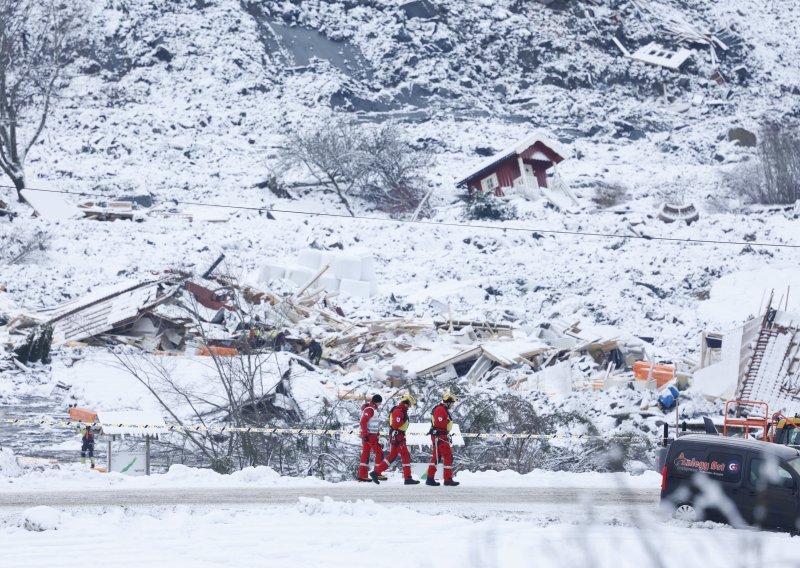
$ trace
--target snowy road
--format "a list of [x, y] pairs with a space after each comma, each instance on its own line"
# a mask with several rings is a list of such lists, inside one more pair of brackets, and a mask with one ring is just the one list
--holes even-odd
[[350, 501], [369, 499], [377, 503], [390, 504], [473, 504], [490, 505], [498, 509], [519, 508], [524, 505], [546, 505], [573, 504], [582, 506], [590, 502], [596, 506], [657, 505], [659, 498], [658, 490], [646, 489], [532, 488], [510, 487], [481, 487], [433, 488], [425, 486], [410, 487], [385, 484], [381, 486], [342, 484], [342, 487], [300, 488], [293, 487], [265, 488], [200, 488], [178, 489], [55, 491], [0, 492], [0, 507], [30, 507], [40, 505], [56, 507], [124, 505], [220, 505], [224, 504], [273, 505], [295, 504], [299, 497], [323, 498], [330, 497], [337, 501]]
[[407, 487], [397, 484], [384, 484], [380, 487], [349, 484], [327, 487], [205, 488], [133, 490], [129, 489], [68, 491], [0, 492], [0, 519], [27, 508], [44, 505], [66, 511], [97, 511], [116, 506], [144, 511], [148, 509], [181, 506], [202, 510], [217, 508], [241, 510], [289, 509], [305, 498], [322, 500], [328, 497], [339, 503], [370, 501], [382, 506], [400, 506], [423, 514], [436, 515], [447, 514], [474, 520], [491, 518], [521, 521], [555, 520], [568, 523], [581, 523], [589, 516], [599, 522], [611, 523], [643, 517], [652, 517], [658, 514], [658, 491], [649, 489], [530, 488], [512, 487], [463, 487], [453, 488]]

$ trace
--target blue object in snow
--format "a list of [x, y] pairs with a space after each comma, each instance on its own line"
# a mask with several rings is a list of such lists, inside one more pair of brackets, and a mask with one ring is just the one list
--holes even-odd
[[679, 392], [673, 385], [662, 391], [659, 396], [657, 403], [660, 408], [664, 411], [669, 410], [675, 407]]

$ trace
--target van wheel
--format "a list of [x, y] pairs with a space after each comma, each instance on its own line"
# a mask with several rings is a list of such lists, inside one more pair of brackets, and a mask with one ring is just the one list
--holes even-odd
[[674, 518], [681, 521], [691, 522], [695, 522], [699, 520], [699, 517], [696, 510], [693, 505], [686, 503], [677, 506], [674, 513]]

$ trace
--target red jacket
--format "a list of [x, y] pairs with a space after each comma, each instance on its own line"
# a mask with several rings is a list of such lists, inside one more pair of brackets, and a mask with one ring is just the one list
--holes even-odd
[[442, 402], [434, 408], [431, 418], [432, 424], [432, 434], [446, 436], [452, 428], [453, 423], [447, 408]]
[[408, 415], [408, 408], [404, 403], [399, 403], [391, 412], [389, 420], [389, 425], [392, 430], [398, 430], [404, 433], [407, 429], [409, 424]]
[[363, 437], [367, 434], [378, 434], [380, 430], [377, 418], [377, 412], [378, 408], [376, 404], [371, 402], [366, 402], [362, 407], [362, 415], [360, 421], [361, 436]]

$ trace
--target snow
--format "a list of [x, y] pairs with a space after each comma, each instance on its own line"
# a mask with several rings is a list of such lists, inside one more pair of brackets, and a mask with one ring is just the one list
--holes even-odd
[[77, 216], [78, 209], [62, 195], [58, 193], [35, 191], [27, 189], [21, 192], [22, 196], [41, 217], [49, 220], [56, 221], [69, 219]]
[[371, 567], [390, 552], [408, 566], [430, 567], [501, 566], [510, 568], [528, 566], [535, 557], [537, 566], [550, 567], [587, 564], [601, 568], [620, 568], [658, 565], [679, 553], [682, 566], [712, 568], [743, 564], [792, 565], [798, 537], [774, 533], [750, 533], [709, 524], [688, 525], [676, 522], [656, 522], [651, 517], [623, 516], [606, 522], [592, 521], [591, 510], [584, 522], [572, 523], [545, 516], [522, 522], [506, 517], [481, 516], [471, 519], [448, 513], [433, 515], [397, 506], [385, 506], [366, 500], [347, 502], [301, 497], [294, 507], [265, 507], [242, 509], [179, 506], [148, 509], [113, 508], [105, 510], [60, 512], [48, 507], [37, 507], [6, 519], [0, 531], [4, 541], [3, 557], [13, 563], [8, 566], [45, 567], [63, 563], [63, 558], [81, 558], [89, 545], [95, 561], [123, 567], [162, 566], [203, 568], [224, 565], [289, 568], [323, 564], [335, 568]]
[[36, 532], [40, 532], [50, 530], [56, 530], [61, 523], [61, 513], [57, 510], [48, 506], [38, 506], [27, 509], [23, 512], [22, 516], [24, 520], [24, 526], [25, 530]]
[[138, 410], [130, 411], [110, 411], [98, 410], [98, 420], [102, 425], [102, 430], [103, 434], [112, 435], [133, 435], [140, 436], [161, 434], [169, 431], [160, 412], [147, 412]]
[[[29, 218], [30, 208], [3, 196], [20, 215], [12, 224], [0, 218], [0, 311], [5, 315], [86, 300], [171, 269], [202, 273], [223, 251], [230, 275], [258, 274], [261, 285], [283, 291], [286, 261], [312, 246], [351, 256], [370, 250], [374, 263], [339, 271], [381, 286], [336, 298], [348, 317], [371, 319], [401, 317], [429, 321], [435, 316], [503, 322], [535, 331], [544, 322], [580, 323], [583, 337], [654, 338], [646, 352], [656, 359], [698, 358], [700, 331], [737, 329], [774, 288], [776, 301], [788, 294], [789, 312], [800, 312], [800, 249], [759, 246], [759, 242], [797, 244], [798, 210], [744, 209], [727, 176], [756, 153], [726, 141], [727, 129], [738, 125], [756, 132], [764, 117], [797, 117], [798, 9], [791, 3], [706, 2], [698, 0], [662, 2], [663, 14], [716, 29], [730, 24], [740, 42], [730, 55], [721, 54], [725, 86], [714, 83], [705, 50], [694, 52], [689, 70], [675, 74], [624, 59], [608, 41], [608, 32], [622, 25], [630, 48], [650, 41], [658, 21], [641, 17], [628, 2], [559, 11], [534, 2], [442, 0], [437, 21], [405, 20], [396, 3], [327, 1], [269, 3], [267, 21], [257, 19], [236, 0], [184, 3], [156, 0], [145, 3], [96, 2], [81, 30], [111, 51], [79, 59], [64, 72], [71, 84], [55, 98], [44, 136], [27, 157], [26, 176], [32, 187], [95, 192], [108, 199], [131, 194], [151, 194], [159, 211], [175, 210], [173, 217], [146, 216], [140, 223], [77, 220], [66, 196], [29, 191], [43, 217]], [[5, 559], [26, 558], [25, 566], [51, 566], [89, 553], [112, 565], [368, 565], [395, 548], [401, 526], [403, 563], [422, 566], [519, 565], [654, 565], [658, 554], [678, 555], [686, 566], [795, 562], [796, 538], [669, 523], [647, 527], [622, 519], [619, 525], [464, 519], [457, 511], [432, 517], [399, 507], [304, 501], [296, 510], [169, 510], [31, 513], [54, 531], [27, 533], [24, 520], [0, 527]], [[344, 92], [376, 106], [359, 112], [365, 123], [395, 118], [418, 146], [433, 150], [436, 160], [422, 184], [433, 191], [431, 224], [409, 224], [390, 219], [357, 198], [352, 202], [361, 219], [350, 219], [336, 199], [326, 193], [290, 188], [296, 199], [286, 201], [254, 186], [275, 172], [287, 183], [307, 181], [303, 171], [283, 171], [279, 154], [287, 133], [343, 115], [345, 106], [331, 112], [331, 99]], [[534, 128], [557, 141], [567, 160], [559, 171], [587, 208], [568, 214], [513, 196], [506, 201], [518, 210], [515, 221], [469, 221], [455, 185], [481, 159], [477, 153], [530, 137]], [[55, 348], [53, 365], [32, 374], [3, 370], [2, 405], [30, 395], [49, 395], [57, 380], [72, 385], [70, 400], [96, 409], [161, 411], [150, 393], [103, 348]], [[325, 483], [309, 478], [288, 481], [267, 469], [248, 469], [228, 477], [178, 466], [147, 481], [70, 466], [22, 473], [12, 454], [0, 452], [4, 488], [164, 487]], [[524, 391], [538, 411], [575, 410], [605, 433], [637, 433], [673, 415], [640, 415], [654, 393], [574, 391], [554, 401], [538, 396], [540, 388]], [[363, 373], [303, 372], [291, 387], [294, 396], [309, 414], [335, 399], [334, 392], [366, 388], [371, 362]], [[563, 483], [614, 488], [619, 477], [535, 471], [529, 474], [460, 472], [463, 482], [534, 487]], [[192, 356], [141, 362], [163, 365], [177, 381], [212, 402], [221, 400], [209, 362]], [[701, 394], [726, 396], [732, 389], [727, 365], [682, 394], [681, 419], [719, 413]], [[463, 350], [423, 335], [414, 346], [431, 351], [396, 359], [413, 370]], [[664, 224], [654, 216], [662, 202], [693, 202], [701, 213], [698, 222]], [[629, 197], [617, 211], [590, 204], [600, 183], [623, 185]], [[543, 382], [547, 391], [590, 373], [574, 366]], [[45, 245], [11, 265], [21, 246], [41, 234]], [[715, 240], [719, 245], [626, 238], [633, 236]], [[471, 391], [492, 396], [507, 392], [497, 381]], [[155, 45], [175, 55], [170, 64], [154, 59]], [[279, 376], [288, 363], [281, 353], [268, 376]], [[626, 482], [658, 485], [652, 471]], [[734, 70], [742, 64], [752, 77], [739, 83]], [[437, 533], [447, 534], [447, 554], [442, 553]], [[517, 369], [508, 379], [537, 376]], [[92, 544], [86, 544], [86, 524], [92, 527]], [[182, 418], [192, 413], [174, 401]], [[224, 209], [176, 202], [225, 205]], [[301, 286], [312, 273], [293, 278]], [[338, 288], [329, 275], [320, 282]], [[260, 213], [272, 208], [275, 221]], [[101, 71], [84, 73], [95, 62]]]
[[763, 310], [769, 298], [770, 290], [774, 290], [773, 307], [782, 307], [788, 303], [788, 312], [800, 313], [800, 291], [800, 269], [780, 266], [763, 266], [759, 269], [737, 271], [721, 276], [711, 287], [710, 298], [700, 304], [699, 311], [701, 315], [721, 328], [725, 328], [741, 323], [750, 317], [760, 315], [759, 309]]
[[0, 478], [6, 477], [7, 478], [22, 476], [23, 471], [17, 461], [16, 457], [10, 449], [6, 448], [0, 448]]

